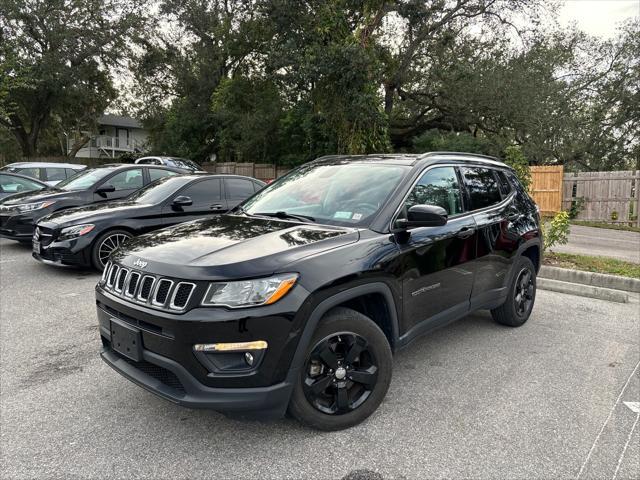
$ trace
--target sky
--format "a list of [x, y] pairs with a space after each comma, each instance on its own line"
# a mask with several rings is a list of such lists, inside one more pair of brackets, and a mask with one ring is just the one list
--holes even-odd
[[640, 0], [565, 0], [565, 5], [560, 9], [559, 19], [560, 25], [568, 25], [575, 22], [579, 28], [589, 34], [605, 39], [615, 36], [617, 24], [629, 18], [640, 16]]

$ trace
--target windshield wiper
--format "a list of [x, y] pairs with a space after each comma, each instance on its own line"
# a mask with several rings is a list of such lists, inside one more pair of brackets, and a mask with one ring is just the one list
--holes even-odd
[[279, 211], [275, 212], [267, 212], [257, 213], [254, 215], [273, 217], [283, 219], [293, 219], [305, 222], [315, 222], [315, 218], [311, 216], [295, 214], [288, 213], [284, 211]]

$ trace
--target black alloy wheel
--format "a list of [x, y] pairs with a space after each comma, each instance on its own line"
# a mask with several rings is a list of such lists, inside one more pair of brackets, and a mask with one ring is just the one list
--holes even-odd
[[367, 400], [375, 387], [378, 375], [378, 368], [375, 354], [368, 347], [368, 343], [364, 337], [352, 332], [340, 332], [327, 337], [316, 344], [305, 366], [303, 389], [307, 400], [318, 410], [326, 414], [335, 415], [341, 415], [349, 412], [357, 408]]
[[528, 319], [533, 309], [536, 293], [536, 270], [531, 260], [532, 259], [522, 256], [516, 259], [512, 268], [515, 273], [512, 278], [508, 295], [506, 300], [503, 304], [496, 308], [491, 310], [491, 314], [496, 321], [501, 324], [516, 327], [523, 325]]
[[517, 315], [522, 317], [530, 311], [533, 301], [534, 290], [533, 275], [529, 268], [525, 267], [519, 273], [516, 279], [515, 285], [514, 306]]
[[120, 246], [126, 241], [134, 236], [126, 230], [112, 230], [105, 233], [95, 240], [92, 252], [92, 263], [97, 270], [102, 271], [104, 268], [112, 252]]

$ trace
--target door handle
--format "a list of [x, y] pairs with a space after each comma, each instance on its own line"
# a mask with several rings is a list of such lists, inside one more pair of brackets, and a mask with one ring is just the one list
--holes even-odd
[[223, 208], [224, 207], [220, 204], [214, 204], [209, 207], [209, 208], [213, 210], [222, 210]]
[[470, 237], [475, 233], [475, 229], [473, 228], [467, 227], [463, 227], [462, 229], [457, 232], [457, 237], [461, 239], [465, 239]]

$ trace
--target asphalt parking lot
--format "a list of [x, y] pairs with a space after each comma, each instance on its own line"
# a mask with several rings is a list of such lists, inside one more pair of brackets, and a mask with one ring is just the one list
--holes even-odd
[[188, 410], [163, 401], [120, 377], [100, 360], [93, 291], [98, 274], [49, 267], [31, 260], [29, 249], [0, 238], [0, 441], [2, 478], [109, 478], [136, 477], [159, 478], [409, 478], [640, 478], [640, 428], [634, 402], [640, 402], [640, 304], [619, 304], [541, 291], [530, 322], [518, 330], [496, 325], [487, 313], [476, 314], [420, 340], [395, 357], [393, 385], [380, 409], [361, 426], [337, 433], [323, 433], [305, 429], [290, 419], [266, 422], [231, 419], [214, 412]]

